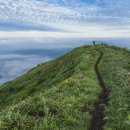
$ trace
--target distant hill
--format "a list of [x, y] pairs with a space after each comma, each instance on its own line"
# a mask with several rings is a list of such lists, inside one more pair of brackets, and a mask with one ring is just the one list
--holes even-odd
[[96, 128], [99, 130], [98, 128], [106, 130], [129, 130], [130, 126], [130, 52], [126, 49], [121, 48], [113, 46], [104, 45], [100, 45], [88, 46], [86, 45], [75, 49], [68, 53], [62, 56], [55, 60], [42, 64], [38, 65], [25, 74], [12, 81], [6, 83], [0, 87], [0, 128], [2, 129], [21, 130], [25, 129], [27, 130], [31, 129], [38, 130], [94, 130]]

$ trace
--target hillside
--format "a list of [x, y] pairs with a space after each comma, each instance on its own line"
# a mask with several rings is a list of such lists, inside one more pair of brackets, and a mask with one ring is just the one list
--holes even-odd
[[114, 46], [100, 45], [93, 46], [86, 46], [80, 47], [75, 49], [63, 56], [55, 60], [39, 65], [31, 70], [27, 73], [23, 75], [12, 81], [6, 83], [0, 87], [0, 128], [3, 129], [20, 130], [18, 129], [51, 130], [103, 130], [129, 130], [130, 126], [130, 57], [130, 51], [120, 48]]

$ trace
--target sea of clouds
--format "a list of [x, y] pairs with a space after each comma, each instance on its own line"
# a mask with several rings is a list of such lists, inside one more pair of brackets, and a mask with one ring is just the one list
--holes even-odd
[[38, 64], [46, 62], [56, 58], [66, 53], [76, 47], [86, 44], [92, 44], [92, 40], [96, 40], [97, 42], [98, 43], [103, 42], [108, 43], [114, 45], [118, 45], [118, 46], [130, 48], [130, 41], [129, 37], [128, 39], [95, 39], [89, 38], [91, 39], [73, 39], [49, 38], [46, 38], [42, 39], [0, 39], [0, 84], [2, 84], [8, 81], [12, 80], [21, 75], [25, 73], [30, 69]]

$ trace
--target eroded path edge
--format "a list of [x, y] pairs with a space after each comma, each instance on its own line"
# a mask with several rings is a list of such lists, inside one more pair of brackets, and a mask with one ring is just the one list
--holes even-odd
[[97, 75], [97, 77], [99, 84], [100, 85], [102, 89], [102, 93], [99, 95], [99, 99], [97, 103], [95, 103], [95, 108], [92, 114], [92, 118], [90, 126], [90, 130], [103, 130], [104, 122], [103, 120], [104, 116], [104, 106], [107, 105], [108, 100], [109, 92], [105, 84], [101, 74], [100, 73], [98, 66], [103, 56], [103, 52], [98, 50], [100, 53], [100, 55], [95, 65], [95, 71]]

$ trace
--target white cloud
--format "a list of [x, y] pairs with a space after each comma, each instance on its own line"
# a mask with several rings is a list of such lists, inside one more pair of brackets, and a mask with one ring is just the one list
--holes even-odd
[[75, 15], [76, 12], [75, 11], [68, 8], [57, 6], [50, 4], [49, 4], [46, 2], [42, 2], [34, 0], [17, 0], [13, 1], [11, 0], [7, 0], [5, 1], [0, 1], [0, 8], [1, 20], [8, 21], [18, 22], [22, 22], [33, 23], [42, 24], [48, 21], [55, 21], [60, 18], [62, 21], [62, 17], [65, 17], [65, 15]]
[[[35, 31], [29, 32], [25, 31], [13, 32], [0, 32], [0, 37], [37, 37], [91, 37], [129, 37], [130, 29], [130, 1], [128, 0], [95, 0], [95, 3], [89, 2], [91, 3], [80, 1], [82, 0], [61, 0], [63, 1], [57, 0], [53, 1], [49, 0], [15, 0], [1, 0], [0, 3], [0, 23], [4, 22], [9, 23], [15, 23], [34, 26], [38, 25], [39, 27], [42, 26], [46, 26], [55, 28], [63, 30], [67, 32], [67, 31], [70, 33], [50, 32], [45, 32]], [[60, 2], [64, 3], [63, 5], [58, 3], [60, 3]]]
[[0, 63], [1, 61], [0, 68], [0, 84], [4, 84], [3, 83], [8, 81], [11, 80], [12, 80], [28, 71], [30, 69], [40, 63], [41, 63], [51, 60], [51, 58], [46, 56], [42, 58], [37, 56], [34, 56], [30, 55], [32, 56], [13, 54], [4, 54], [6, 55], [1, 55], [0, 58]]
[[91, 38], [106, 37], [129, 37], [130, 31], [130, 27], [128, 26], [124, 26], [120, 27], [116, 26], [116, 27], [111, 26], [110, 28], [106, 26], [99, 26], [95, 25], [91, 26], [83, 26], [67, 25], [65, 24], [63, 28], [62, 25], [53, 25], [53, 24], [49, 26], [55, 26], [55, 27], [64, 29], [69, 28], [70, 32], [67, 33], [63, 32], [52, 32], [36, 31], [4, 31], [0, 31], [0, 39], [6, 38], [4, 39], [13, 38]]

